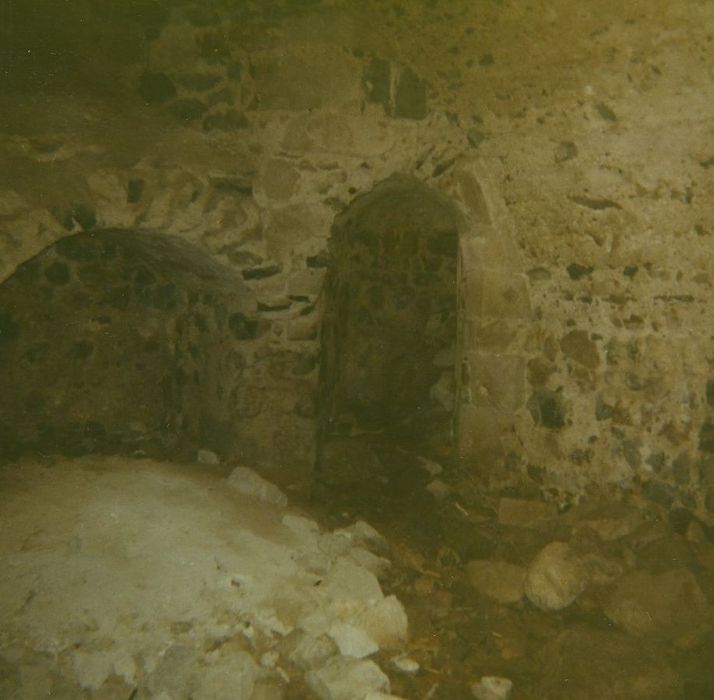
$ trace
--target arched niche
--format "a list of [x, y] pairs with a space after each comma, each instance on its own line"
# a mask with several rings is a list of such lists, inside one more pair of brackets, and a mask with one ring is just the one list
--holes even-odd
[[197, 247], [173, 236], [130, 230], [106, 230], [64, 237], [19, 267], [0, 289], [0, 458], [14, 458], [27, 451], [78, 455], [93, 452], [140, 453], [159, 456], [194, 455], [199, 446], [250, 461], [255, 451], [250, 424], [250, 390], [243, 376], [251, 346], [266, 330], [263, 322], [252, 317], [241, 279]]
[[338, 437], [362, 434], [378, 434], [390, 440], [428, 451], [431, 447], [451, 444], [456, 395], [454, 366], [457, 337], [457, 269], [460, 232], [465, 221], [451, 200], [410, 176], [396, 175], [375, 186], [371, 192], [357, 198], [334, 222], [330, 244], [330, 265], [325, 286], [320, 385], [322, 443]]

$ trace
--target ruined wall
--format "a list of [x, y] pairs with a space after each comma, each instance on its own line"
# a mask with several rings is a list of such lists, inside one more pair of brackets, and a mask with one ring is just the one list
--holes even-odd
[[321, 288], [329, 261], [325, 254], [334, 218], [356, 198], [395, 173], [412, 175], [453, 201], [469, 223], [460, 233], [459, 422], [463, 461], [501, 484], [522, 476], [562, 494], [581, 494], [594, 484], [636, 489], [658, 503], [711, 517], [714, 501], [711, 311], [714, 173], [711, 137], [713, 6], [704, 2], [649, 3], [647, 8], [600, 0], [576, 7], [570, 2], [448, 2], [335, 2], [226, 3], [212, 12], [178, 1], [142, 35], [140, 58], [112, 66], [115, 95], [100, 98], [74, 90], [7, 101], [1, 148], [7, 166], [1, 175], [2, 277], [62, 235], [91, 226], [163, 229], [196, 244], [244, 277], [256, 315], [272, 322], [261, 361], [265, 423], [258, 437], [267, 461], [310, 455], [316, 411]]

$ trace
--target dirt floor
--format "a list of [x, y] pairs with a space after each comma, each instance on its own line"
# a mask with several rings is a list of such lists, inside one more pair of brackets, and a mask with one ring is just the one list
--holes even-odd
[[672, 517], [635, 493], [603, 494], [577, 506], [544, 502], [535, 483], [486, 493], [475, 479], [448, 462], [427, 460], [406, 450], [363, 439], [344, 441], [333, 450], [333, 471], [320, 476], [309, 507], [332, 525], [358, 517], [365, 518], [389, 539], [394, 567], [384, 585], [404, 602], [410, 622], [409, 655], [420, 663], [420, 673], [393, 675], [392, 692], [407, 698], [455, 700], [475, 697], [498, 698], [472, 686], [483, 676], [502, 676], [513, 682], [512, 700], [675, 700], [702, 700], [714, 697], [714, 629], [711, 604], [714, 600], [714, 548], [711, 531], [693, 519]]

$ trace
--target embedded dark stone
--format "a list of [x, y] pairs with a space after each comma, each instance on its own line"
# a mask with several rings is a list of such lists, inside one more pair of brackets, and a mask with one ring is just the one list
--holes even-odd
[[656, 452], [649, 455], [646, 460], [646, 463], [650, 466], [657, 472], [661, 471], [665, 464], [665, 454], [662, 452]]
[[623, 275], [627, 277], [632, 278], [637, 274], [638, 268], [637, 266], [625, 266], [623, 269]]
[[91, 356], [94, 350], [94, 344], [88, 341], [79, 341], [75, 342], [72, 348], [72, 355], [79, 359], [85, 359]]
[[67, 265], [58, 261], [54, 261], [45, 271], [46, 278], [54, 285], [64, 285], [68, 283], [70, 278], [69, 269]]
[[259, 321], [255, 319], [250, 319], [240, 312], [232, 313], [228, 320], [228, 324], [231, 331], [236, 338], [240, 340], [248, 340], [257, 338], [259, 333]]
[[705, 452], [714, 453], [714, 423], [707, 421], [702, 426], [699, 433], [699, 439], [698, 450]]
[[131, 178], [127, 184], [127, 203], [134, 204], [138, 203], [142, 197], [145, 185], [144, 180], [137, 178]]
[[203, 116], [206, 112], [208, 108], [203, 102], [197, 99], [190, 98], [186, 99], [178, 100], [171, 105], [171, 110], [175, 116], [184, 121], [193, 121]]
[[[210, 176], [210, 182], [213, 187], [220, 190], [250, 196], [253, 192], [253, 187], [251, 179], [245, 176], [238, 175], [234, 176], [222, 176]], [[262, 260], [254, 255], [246, 251], [235, 251], [229, 248], [227, 252], [231, 260], [237, 264], [256, 264]]]
[[682, 452], [673, 462], [672, 467], [672, 473], [677, 484], [684, 485], [688, 483], [690, 478], [690, 460], [689, 456], [686, 452]]
[[567, 270], [570, 278], [574, 280], [578, 280], [582, 278], [590, 275], [593, 271], [593, 267], [589, 266], [584, 266], [574, 262], [567, 266]]
[[613, 122], [617, 121], [617, 117], [613, 110], [609, 106], [601, 102], [594, 105], [598, 113], [604, 120]]
[[623, 454], [629, 466], [633, 469], [637, 469], [641, 463], [641, 456], [637, 444], [630, 440], [625, 440], [622, 445], [623, 450]]
[[242, 271], [242, 275], [245, 280], [253, 280], [262, 279], [273, 276], [281, 272], [281, 266], [277, 264], [268, 265], [268, 266], [252, 268]]
[[714, 407], [714, 380], [709, 380], [706, 385], [706, 396], [707, 402], [709, 406]]
[[96, 225], [96, 215], [94, 209], [85, 205], [77, 205], [72, 208], [72, 217], [81, 228], [85, 231], [91, 231]]
[[611, 418], [614, 410], [612, 406], [604, 402], [601, 397], [597, 397], [596, 402], [595, 411], [595, 415], [597, 420], [606, 420]]
[[427, 102], [427, 83], [421, 79], [409, 68], [405, 68], [400, 75], [396, 88], [396, 92], [394, 102], [394, 117], [403, 118], [418, 120], [424, 119], [428, 115]]
[[434, 168], [432, 173], [432, 177], [437, 177], [441, 175], [450, 169], [454, 165], [458, 158], [454, 157], [455, 158], [448, 159], [437, 164]]
[[0, 345], [11, 341], [17, 338], [19, 334], [19, 325], [9, 313], [4, 311], [0, 310]]
[[561, 404], [559, 395], [552, 391], [545, 389], [539, 389], [531, 395], [527, 403], [527, 407], [535, 423], [550, 429], [561, 429], [565, 424], [565, 420]]
[[652, 480], [650, 480], [642, 487], [642, 492], [645, 497], [657, 504], [668, 508], [673, 502], [675, 498], [675, 492], [673, 488], [667, 484]]
[[527, 273], [530, 281], [533, 282], [549, 281], [551, 278], [551, 273], [547, 269], [539, 267], [530, 269]]
[[616, 202], [605, 198], [600, 198], [585, 196], [576, 195], [568, 197], [575, 203], [586, 208], [597, 210], [605, 210], [610, 208], [621, 209], [623, 208]]
[[669, 520], [670, 526], [674, 532], [681, 535], [685, 534], [694, 517], [692, 513], [687, 508], [675, 507], [669, 511]]
[[139, 85], [139, 91], [145, 102], [152, 103], [163, 102], [176, 96], [176, 89], [170, 78], [164, 73], [147, 73], [142, 74]]
[[270, 312], [281, 311], [289, 309], [292, 304], [291, 300], [287, 299], [283, 301], [266, 302], [268, 301], [259, 301], [257, 304], [257, 308], [259, 312]]
[[307, 256], [306, 261], [307, 267], [312, 268], [327, 268], [329, 261], [329, 254], [326, 250], [321, 252], [314, 256]]
[[563, 141], [558, 146], [555, 153], [555, 161], [558, 163], [567, 161], [576, 158], [578, 154], [578, 150], [576, 144], [571, 141]]
[[473, 128], [475, 129], [470, 129], [467, 133], [467, 139], [470, 145], [474, 148], [478, 148], [481, 143], [486, 140], [487, 136], [483, 131]]
[[389, 62], [385, 60], [377, 58], [373, 58], [370, 63], [365, 72], [364, 79], [365, 89], [368, 101], [381, 104], [388, 112], [390, 102], [391, 68]]
[[545, 469], [539, 465], [528, 464], [527, 469], [528, 476], [535, 482], [542, 485], [545, 474]]

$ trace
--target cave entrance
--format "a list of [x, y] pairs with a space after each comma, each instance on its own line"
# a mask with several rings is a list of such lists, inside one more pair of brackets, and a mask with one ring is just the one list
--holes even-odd
[[326, 448], [339, 441], [365, 435], [424, 454], [444, 451], [452, 446], [455, 402], [455, 356], [457, 337], [457, 272], [460, 220], [459, 212], [450, 200], [412, 177], [398, 175], [390, 178], [355, 200], [334, 222], [330, 246], [330, 265], [327, 276], [322, 334], [322, 359], [320, 380], [321, 424], [318, 469], [322, 469]]

